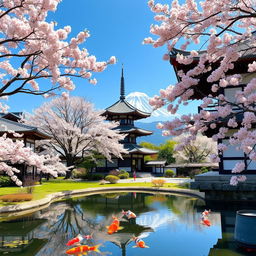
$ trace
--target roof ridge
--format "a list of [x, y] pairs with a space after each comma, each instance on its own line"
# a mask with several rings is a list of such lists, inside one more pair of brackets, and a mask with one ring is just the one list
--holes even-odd
[[32, 128], [37, 130], [39, 128], [34, 126], [24, 124], [19, 122], [14, 121], [0, 117], [0, 122], [2, 120], [6, 122], [20, 126], [26, 128]]

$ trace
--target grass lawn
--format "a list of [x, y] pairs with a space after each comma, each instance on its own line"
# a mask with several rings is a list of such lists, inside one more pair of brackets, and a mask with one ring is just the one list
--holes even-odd
[[[50, 194], [56, 192], [67, 191], [71, 190], [91, 188], [98, 187], [110, 187], [135, 186], [139, 186], [152, 187], [152, 183], [150, 182], [134, 183], [123, 183], [111, 184], [99, 185], [99, 181], [79, 181], [79, 182], [71, 180], [55, 179], [57, 180], [51, 180], [47, 182], [43, 182], [43, 184], [34, 187], [33, 196], [33, 200], [41, 199], [43, 198], [48, 194]], [[2, 187], [4, 188], [0, 188], [0, 196], [3, 195], [17, 193], [24, 193], [26, 192], [26, 188], [11, 187]], [[181, 188], [185, 188], [184, 184], [183, 186], [178, 184], [170, 183], [166, 183], [165, 182], [164, 187]], [[0, 207], [6, 205], [15, 204], [13, 203], [5, 203], [0, 201]]]

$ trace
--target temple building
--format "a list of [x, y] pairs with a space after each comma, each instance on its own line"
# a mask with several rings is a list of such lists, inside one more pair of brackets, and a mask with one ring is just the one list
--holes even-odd
[[[239, 51], [244, 51], [244, 55], [237, 60], [234, 64], [234, 68], [228, 71], [226, 75], [241, 74], [242, 79], [239, 85], [235, 86], [226, 86], [225, 88], [221, 88], [215, 93], [211, 91], [212, 83], [207, 82], [207, 78], [212, 71], [207, 72], [200, 76], [200, 80], [196, 90], [194, 94], [191, 98], [193, 100], [197, 99], [202, 99], [206, 95], [212, 94], [213, 98], [221, 94], [223, 94], [227, 98], [229, 102], [234, 103], [235, 99], [235, 95], [238, 91], [242, 91], [246, 84], [254, 77], [255, 77], [255, 73], [248, 73], [248, 64], [256, 60], [256, 53], [252, 51], [246, 50], [249, 46], [242, 42], [239, 46]], [[236, 163], [243, 161], [247, 169], [246, 174], [256, 174], [256, 162], [251, 162], [242, 150], [236, 150], [236, 146], [230, 145], [228, 139], [241, 127], [241, 123], [243, 118], [243, 113], [234, 105], [232, 109], [239, 127], [231, 129], [229, 126], [230, 131], [228, 136], [222, 139], [218, 139], [218, 144], [221, 143], [225, 144], [229, 148], [219, 155], [220, 159], [219, 168], [219, 174], [230, 174]], [[200, 58], [205, 52], [200, 50], [198, 56], [194, 58], [193, 62], [189, 65], [179, 64], [176, 59], [178, 53], [184, 56], [189, 56], [191, 52], [175, 49], [170, 53], [170, 62], [172, 65], [176, 74], [178, 82], [180, 82], [180, 78], [178, 74], [179, 71], [183, 71], [185, 73], [193, 68], [197, 65]], [[215, 129], [208, 129], [205, 133], [206, 137], [211, 137], [218, 132], [220, 127], [227, 127], [228, 118], [225, 118], [217, 123]], [[217, 102], [208, 107], [203, 109], [210, 112], [217, 111], [214, 107], [219, 106]], [[211, 65], [213, 71], [214, 70], [219, 67], [219, 62], [217, 62]], [[198, 111], [202, 110], [199, 106]]]
[[[19, 122], [22, 116], [22, 112], [11, 112], [7, 113], [0, 113], [0, 136], [7, 133], [7, 137], [12, 139], [13, 141], [22, 140], [25, 147], [30, 147], [35, 153], [35, 145], [36, 141], [41, 140], [49, 139], [50, 137], [46, 134], [36, 127], [24, 124]], [[18, 164], [12, 165], [21, 171], [17, 174], [18, 178], [25, 184], [31, 182], [35, 182], [41, 180], [41, 175], [37, 172], [36, 167], [29, 166], [25, 163], [20, 163], [22, 164]], [[21, 137], [17, 137], [13, 136], [13, 133], [7, 132], [10, 131], [24, 135]], [[1, 176], [1, 171], [0, 174]]]
[[119, 158], [112, 158], [112, 162], [105, 159], [97, 164], [97, 171], [108, 171], [116, 168], [125, 170], [129, 172], [136, 170], [137, 171], [145, 171], [146, 168], [144, 160], [144, 156], [149, 155], [153, 155], [157, 153], [157, 151], [141, 147], [142, 146], [137, 145], [136, 138], [142, 136], [147, 136], [152, 134], [152, 131], [146, 130], [135, 126], [134, 121], [145, 118], [149, 117], [151, 113], [144, 112], [136, 108], [126, 101], [125, 96], [125, 89], [124, 82], [123, 69], [122, 67], [120, 90], [120, 99], [112, 105], [106, 109], [103, 115], [107, 117], [105, 118], [110, 121], [116, 121], [120, 123], [120, 124], [116, 129], [120, 131], [123, 134], [127, 134], [123, 141], [121, 141], [128, 153], [123, 155], [123, 159]]
[[[195, 176], [195, 181], [191, 183], [191, 188], [198, 189], [205, 193], [206, 200], [220, 200], [224, 201], [255, 200], [256, 182], [256, 162], [250, 160], [246, 154], [241, 150], [237, 150], [235, 145], [230, 145], [229, 140], [233, 135], [242, 125], [244, 114], [235, 104], [232, 107], [232, 114], [235, 118], [238, 125], [236, 128], [229, 127], [229, 131], [226, 135], [226, 137], [218, 140], [218, 144], [222, 143], [226, 145], [227, 149], [223, 153], [218, 155], [220, 159], [218, 172], [209, 172]], [[251, 79], [255, 78], [256, 72], [248, 73], [248, 64], [249, 64], [256, 60], [256, 52], [254, 48], [250, 48], [247, 44], [247, 42], [243, 42], [238, 45], [238, 51], [243, 53], [241, 57], [234, 63], [234, 68], [229, 70], [226, 75], [240, 74], [241, 78], [240, 82], [237, 86], [227, 85], [229, 86], [219, 88], [217, 92], [212, 92], [211, 88], [213, 84], [208, 82], [207, 78], [211, 72], [219, 67], [220, 63], [219, 61], [211, 64], [211, 71], [201, 74], [199, 81], [194, 94], [190, 100], [201, 99], [206, 95], [212, 94], [213, 98], [221, 94], [225, 96], [230, 103], [235, 103], [235, 98], [236, 93], [244, 90], [245, 87]], [[174, 49], [170, 54], [170, 62], [172, 65], [176, 74], [178, 81], [180, 81], [179, 72], [186, 72], [194, 68], [197, 64], [204, 51], [199, 51], [198, 56], [193, 58], [193, 62], [188, 65], [179, 64], [176, 59], [178, 53], [184, 56], [190, 55], [190, 52], [176, 49]], [[230, 186], [230, 181], [231, 175], [235, 175], [232, 170], [237, 162], [244, 162], [246, 170], [243, 174], [248, 175], [247, 180], [235, 186]], [[210, 128], [203, 133], [210, 138], [217, 133], [220, 127], [227, 127], [227, 125], [229, 118], [221, 118], [216, 124], [216, 128], [212, 129]], [[211, 112], [217, 111], [216, 107], [221, 106], [216, 99], [214, 103], [203, 110]], [[198, 111], [202, 110], [199, 106]], [[255, 129], [255, 123], [252, 128]]]

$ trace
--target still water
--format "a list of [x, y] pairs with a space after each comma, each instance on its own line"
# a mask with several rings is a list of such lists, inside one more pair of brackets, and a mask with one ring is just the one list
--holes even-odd
[[[92, 234], [92, 239], [84, 242], [91, 245], [101, 244], [100, 248], [101, 254], [94, 252], [90, 252], [86, 255], [141, 256], [163, 256], [233, 256], [256, 255], [256, 253], [249, 253], [239, 249], [233, 239], [235, 215], [240, 206], [227, 207], [227, 205], [207, 205], [202, 200], [186, 196], [178, 195], [149, 194], [141, 193], [123, 193], [115, 194], [111, 193], [70, 199], [54, 203], [47, 208], [21, 218], [7, 220], [0, 222], [0, 256], [64, 256], [69, 248], [66, 243], [79, 234], [85, 235]], [[106, 226], [110, 225], [113, 220], [112, 216], [121, 216], [121, 210], [132, 210], [138, 217], [132, 220], [121, 219], [120, 224], [123, 229], [112, 235], [108, 235]], [[212, 211], [209, 218], [212, 225], [208, 226], [201, 224], [201, 213], [210, 206]], [[134, 236], [141, 238], [150, 248], [132, 248], [136, 244], [133, 240]]]

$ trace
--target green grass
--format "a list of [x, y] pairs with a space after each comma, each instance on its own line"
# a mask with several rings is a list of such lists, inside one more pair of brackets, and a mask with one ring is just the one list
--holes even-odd
[[[47, 182], [43, 182], [43, 184], [34, 187], [33, 196], [33, 200], [43, 199], [46, 195], [57, 192], [67, 191], [79, 189], [93, 188], [100, 187], [104, 188], [105, 187], [114, 187], [133, 186], [137, 186], [152, 187], [152, 186], [151, 182], [131, 183], [123, 183], [111, 184], [99, 185], [99, 181], [90, 181], [92, 182], [86, 181], [80, 181], [78, 182], [71, 180], [55, 179], [57, 180], [51, 180]], [[26, 188], [10, 187], [2, 187], [4, 188], [0, 188], [0, 196], [3, 195], [17, 193], [22, 193], [26, 192]], [[164, 187], [179, 188], [183, 188], [185, 187], [178, 184], [169, 183], [165, 183]], [[13, 204], [15, 203], [4, 203], [0, 201], [0, 207], [3, 206]]]

